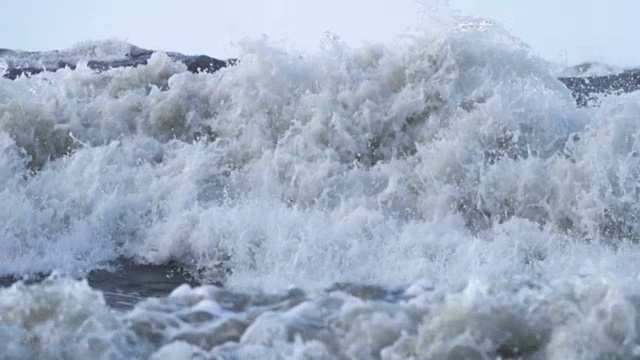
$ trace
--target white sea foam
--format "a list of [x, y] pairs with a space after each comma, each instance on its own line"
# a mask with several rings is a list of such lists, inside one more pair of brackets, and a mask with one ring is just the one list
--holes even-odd
[[[640, 238], [638, 93], [605, 98], [598, 108], [579, 109], [547, 64], [497, 26], [485, 22], [436, 34], [426, 33], [396, 45], [352, 48], [329, 38], [316, 54], [296, 54], [263, 41], [244, 43], [240, 63], [212, 74], [192, 74], [160, 52], [146, 66], [95, 73], [85, 66], [0, 82], [0, 152], [1, 213], [0, 274], [19, 275], [55, 270], [62, 274], [81, 275], [121, 256], [152, 264], [178, 260], [204, 280], [224, 281], [230, 291], [211, 288], [179, 288], [170, 298], [143, 302], [127, 313], [112, 314], [86, 284], [54, 279], [31, 287], [21, 284], [1, 291], [0, 300], [23, 295], [32, 301], [6, 301], [2, 313], [24, 314], [0, 318], [0, 337], [23, 339], [38, 336], [55, 348], [94, 349], [84, 337], [72, 344], [66, 339], [39, 335], [58, 324], [55, 319], [36, 329], [26, 323], [51, 291], [62, 294], [52, 314], [96, 312], [86, 320], [99, 327], [101, 353], [161, 358], [190, 355], [214, 358], [370, 358], [397, 359], [488, 358], [516, 356], [532, 359], [638, 357], [638, 242]], [[32, 346], [20, 340], [7, 343], [14, 357], [67, 356], [41, 342]], [[293, 285], [306, 291], [276, 292]], [[336, 283], [351, 283], [323, 292]]]

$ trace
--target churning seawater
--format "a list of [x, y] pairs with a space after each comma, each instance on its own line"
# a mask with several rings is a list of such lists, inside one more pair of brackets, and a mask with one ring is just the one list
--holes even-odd
[[[210, 74], [193, 74], [161, 52], [153, 55], [148, 65], [95, 72], [81, 62], [91, 58], [107, 59], [125, 55], [132, 46], [114, 41], [82, 44], [70, 50], [45, 54], [41, 61], [65, 57], [81, 61], [78, 67], [0, 82], [0, 276], [20, 277], [53, 272], [50, 278], [34, 283], [20, 281], [0, 290], [0, 359], [250, 359], [640, 359], [640, 93], [599, 98], [598, 106], [579, 108], [549, 64], [499, 27], [482, 21], [435, 33], [425, 32], [391, 45], [371, 45], [354, 48], [329, 37], [317, 53], [302, 54], [262, 41], [243, 43], [239, 63]], [[80, 278], [124, 259], [129, 264], [177, 264], [195, 283], [223, 285], [183, 285], [166, 297], [137, 299], [129, 308], [111, 309], [100, 292]], [[5, 62], [33, 61], [33, 54], [14, 53], [4, 57]], [[144, 276], [132, 270], [127, 277]]]

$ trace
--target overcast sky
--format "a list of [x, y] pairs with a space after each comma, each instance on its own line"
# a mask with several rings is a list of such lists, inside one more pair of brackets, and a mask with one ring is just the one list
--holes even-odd
[[441, 13], [457, 10], [459, 14], [488, 17], [500, 22], [515, 35], [531, 45], [534, 50], [547, 59], [566, 64], [573, 64], [589, 60], [625, 66], [640, 65], [640, 50], [636, 38], [640, 32], [640, 23], [637, 19], [640, 5], [636, 0], [329, 0], [319, 1], [297, 0], [182, 0], [178, 1], [148, 0], [1, 0], [0, 47], [27, 50], [38, 50], [67, 48], [80, 41], [119, 38], [143, 47], [193, 53], [204, 53], [219, 57], [231, 57], [237, 52], [236, 43], [246, 38], [257, 38], [265, 34], [275, 41], [281, 41], [304, 51], [317, 48], [324, 33], [328, 31], [353, 44], [364, 42], [389, 42], [405, 34], [414, 34], [417, 28], [429, 26], [424, 13], [430, 11], [423, 3], [440, 6]]

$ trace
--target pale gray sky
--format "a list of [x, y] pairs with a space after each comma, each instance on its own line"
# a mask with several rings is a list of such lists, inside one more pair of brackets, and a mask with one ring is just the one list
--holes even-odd
[[549, 60], [569, 64], [592, 60], [621, 65], [640, 65], [640, 46], [636, 46], [636, 37], [640, 32], [640, 21], [636, 20], [640, 5], [633, 0], [330, 0], [318, 1], [296, 0], [234, 0], [230, 1], [182, 0], [178, 1], [150, 0], [1, 0], [2, 20], [0, 24], [0, 47], [28, 50], [38, 50], [67, 48], [80, 41], [119, 38], [143, 47], [193, 53], [204, 53], [219, 57], [235, 56], [237, 42], [247, 38], [257, 38], [264, 34], [276, 41], [283, 41], [303, 51], [316, 48], [327, 30], [350, 43], [369, 42], [389, 42], [401, 35], [415, 33], [416, 28], [429, 25], [424, 16], [426, 7], [421, 3], [447, 5], [461, 14], [489, 17], [502, 23], [514, 34], [531, 45], [534, 50]]
[[640, 49], [637, 38], [640, 33], [640, 23], [638, 16], [640, 9], [640, 2], [636, 0], [450, 0], [452, 7], [463, 9], [463, 13], [492, 18], [500, 21], [514, 34], [530, 45], [546, 59], [571, 63], [582, 62], [587, 60], [606, 62], [623, 66], [640, 66]]

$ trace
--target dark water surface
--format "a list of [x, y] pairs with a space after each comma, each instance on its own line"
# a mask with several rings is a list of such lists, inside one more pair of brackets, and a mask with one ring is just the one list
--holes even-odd
[[[137, 264], [129, 260], [122, 259], [113, 264], [113, 270], [95, 270], [90, 272], [86, 278], [91, 287], [102, 292], [106, 302], [110, 307], [120, 310], [127, 310], [133, 308], [139, 301], [152, 297], [161, 297], [166, 296], [179, 286], [185, 284], [196, 286], [201, 284], [186, 273], [179, 265], [172, 263], [157, 265]], [[47, 278], [48, 274], [38, 274], [24, 279], [13, 277], [0, 277], [0, 286], [7, 287], [22, 279], [27, 283], [37, 283]]]

